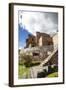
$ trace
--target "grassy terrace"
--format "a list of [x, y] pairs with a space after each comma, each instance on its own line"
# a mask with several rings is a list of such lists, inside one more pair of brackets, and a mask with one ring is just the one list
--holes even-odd
[[40, 64], [39, 63], [38, 61], [32, 61], [34, 62], [29, 63], [31, 62], [24, 64], [22, 63], [24, 62], [20, 62], [18, 66], [18, 77], [19, 79], [26, 78], [30, 78], [30, 74], [29, 76], [30, 72], [30, 67], [32, 67]]
[[58, 77], [58, 72], [54, 72], [54, 73], [49, 74], [47, 77], [51, 78], [54, 77]]
[[[38, 65], [40, 65], [40, 61], [38, 60], [33, 60], [35, 59], [28, 55], [22, 55], [22, 60], [19, 61], [18, 70], [18, 78], [20, 79], [24, 79], [31, 78], [31, 74], [33, 73], [30, 73], [34, 71], [30, 68]], [[49, 68], [47, 73], [47, 70], [43, 70], [42, 72], [37, 73], [37, 78], [42, 78], [45, 77], [43, 78], [47, 77], [51, 77], [49, 78], [54, 77], [58, 77], [58, 67], [56, 66], [55, 65], [53, 69], [50, 65], [48, 68]], [[32, 71], [31, 72], [31, 70], [32, 70]]]
[[19, 80], [21, 78], [28, 78], [29, 72], [29, 67], [25, 67], [24, 65], [19, 65], [18, 70], [18, 76]]
[[[19, 63], [18, 72], [18, 78], [21, 79], [25, 79], [30, 78], [30, 67], [25, 67], [24, 65], [20, 65]], [[44, 77], [44, 76], [46, 73], [45, 74], [44, 72], [42, 77], [46, 78], [45, 77], [50, 78], [57, 77], [58, 77], [58, 72], [54, 72], [52, 73], [51, 73], [47, 75]], [[40, 77], [39, 76], [39, 78], [40, 78]]]

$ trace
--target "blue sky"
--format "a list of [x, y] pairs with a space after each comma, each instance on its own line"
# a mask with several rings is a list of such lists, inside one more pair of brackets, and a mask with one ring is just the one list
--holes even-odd
[[26, 44], [26, 39], [28, 38], [28, 34], [31, 34], [28, 32], [29, 31], [25, 29], [25, 26], [24, 28], [19, 25], [19, 32], [18, 36], [19, 40], [18, 38], [19, 42], [19, 46], [18, 44], [19, 48], [24, 48]]

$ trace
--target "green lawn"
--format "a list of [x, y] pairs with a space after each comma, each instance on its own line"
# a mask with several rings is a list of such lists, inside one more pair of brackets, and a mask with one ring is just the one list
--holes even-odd
[[29, 72], [29, 68], [24, 66], [25, 65], [19, 65], [18, 70], [18, 78], [20, 79], [25, 77], [28, 78]]
[[54, 73], [49, 74], [47, 77], [58, 77], [58, 72], [54, 72]]

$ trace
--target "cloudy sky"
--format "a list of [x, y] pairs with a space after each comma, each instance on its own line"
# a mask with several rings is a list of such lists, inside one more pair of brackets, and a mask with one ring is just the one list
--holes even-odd
[[19, 28], [19, 48], [23, 48], [22, 47], [24, 48], [26, 44], [26, 40], [28, 37], [29, 32], [31, 34], [36, 35], [36, 32], [43, 32], [49, 34], [53, 34], [57, 32], [58, 28], [58, 14], [57, 13], [45, 12], [47, 13], [43, 12], [29, 12], [19, 11], [18, 15], [19, 15], [18, 19], [19, 17], [19, 24], [18, 22]]
[[36, 33], [37, 31], [51, 34], [51, 33], [55, 33], [58, 29], [58, 14], [56, 13], [48, 12], [44, 13], [46, 12], [27, 12], [19, 11], [19, 22], [20, 26], [25, 28], [30, 32], [35, 35], [36, 35]]

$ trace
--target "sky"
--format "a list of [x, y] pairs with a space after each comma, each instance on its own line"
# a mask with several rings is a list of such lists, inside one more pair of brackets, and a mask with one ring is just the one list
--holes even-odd
[[18, 41], [19, 46], [18, 44], [19, 48], [19, 49], [24, 48], [26, 45], [26, 39], [28, 38], [28, 34], [32, 34], [29, 32], [28, 31], [28, 30], [24, 28], [22, 28], [19, 24], [19, 32], [18, 39], [19, 43]]
[[28, 34], [30, 33], [31, 34], [36, 35], [37, 30], [39, 32], [41, 32], [49, 34], [53, 34], [57, 32], [58, 30], [58, 13], [46, 12], [29, 12], [31, 11], [27, 12], [23, 11], [20, 10], [18, 14], [19, 14], [19, 18], [18, 16], [19, 20], [19, 24], [18, 22], [19, 28], [19, 48], [25, 47], [26, 42], [26, 38], [28, 38]]

